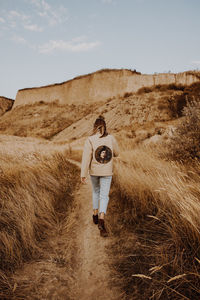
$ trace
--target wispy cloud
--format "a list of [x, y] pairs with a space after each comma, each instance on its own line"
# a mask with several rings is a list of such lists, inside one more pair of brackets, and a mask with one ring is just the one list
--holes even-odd
[[27, 15], [18, 11], [14, 10], [10, 10], [8, 13], [8, 19], [12, 20], [16, 19], [15, 20], [17, 19], [23, 21], [29, 21], [31, 17], [29, 16], [31, 15]]
[[38, 51], [39, 49], [39, 53], [47, 54], [48, 53], [52, 53], [55, 51], [60, 51], [79, 52], [88, 51], [93, 49], [97, 47], [101, 44], [99, 41], [89, 42], [85, 41], [85, 37], [77, 37], [79, 38], [75, 38], [70, 41], [58, 40], [50, 40], [49, 42], [39, 46]]
[[31, 16], [23, 13], [16, 10], [11, 10], [7, 12], [7, 20], [8, 26], [12, 28], [17, 28], [15, 27], [20, 26], [24, 27], [31, 23]]
[[24, 25], [24, 28], [28, 30], [38, 32], [42, 32], [43, 30], [43, 28], [38, 26], [37, 24], [28, 24]]
[[11, 40], [18, 44], [27, 44], [27, 42], [23, 37], [16, 35], [15, 35], [11, 37]]
[[7, 16], [8, 26], [12, 28], [16, 28], [20, 26], [25, 29], [28, 30], [38, 32], [42, 32], [43, 30], [43, 28], [37, 24], [33, 24], [32, 21], [32, 16], [26, 14], [20, 11], [14, 10], [10, 10], [9, 12], [8, 10]]
[[49, 25], [53, 26], [54, 25], [60, 24], [68, 20], [68, 12], [67, 8], [62, 5], [57, 6], [56, 4], [53, 6], [48, 3], [44, 0], [31, 0], [31, 3], [35, 6], [37, 13], [37, 15], [43, 18], [46, 18]]
[[20, 45], [20, 44], [28, 47], [34, 50], [36, 49], [36, 46], [35, 45], [31, 43], [23, 37], [19, 35], [14, 34], [16, 35], [14, 35], [9, 39], [15, 43]]
[[[56, 1], [50, 3], [46, 0], [22, 0], [26, 3], [27, 7], [26, 11], [23, 9], [18, 7], [15, 9], [0, 9], [0, 21], [2, 31], [6, 30], [10, 30], [12, 35], [16, 30], [23, 29], [39, 33], [45, 31], [50, 26], [54, 26], [62, 24], [66, 22], [69, 17], [67, 8], [62, 5], [57, 4]], [[2, 26], [6, 24], [6, 26], [2, 27]]]

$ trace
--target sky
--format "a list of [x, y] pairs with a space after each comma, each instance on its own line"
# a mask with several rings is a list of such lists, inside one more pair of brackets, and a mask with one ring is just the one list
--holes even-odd
[[168, 72], [176, 73], [200, 68], [200, 0], [0, 0], [0, 96], [15, 99], [17, 91], [24, 88], [40, 86], [66, 81], [80, 75], [87, 74], [105, 68], [119, 69], [124, 68], [135, 70], [145, 74]]

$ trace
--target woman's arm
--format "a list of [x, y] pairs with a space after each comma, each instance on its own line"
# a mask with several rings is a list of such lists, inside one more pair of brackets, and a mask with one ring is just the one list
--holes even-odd
[[85, 142], [82, 156], [81, 171], [81, 178], [86, 177], [87, 177], [90, 163], [92, 158], [92, 147], [91, 143], [88, 138]]

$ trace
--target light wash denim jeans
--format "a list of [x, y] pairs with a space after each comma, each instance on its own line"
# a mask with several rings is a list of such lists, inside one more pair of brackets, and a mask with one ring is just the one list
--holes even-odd
[[93, 209], [98, 209], [99, 213], [103, 212], [106, 214], [109, 198], [109, 194], [112, 178], [112, 176], [96, 176], [90, 175], [92, 186], [93, 205]]

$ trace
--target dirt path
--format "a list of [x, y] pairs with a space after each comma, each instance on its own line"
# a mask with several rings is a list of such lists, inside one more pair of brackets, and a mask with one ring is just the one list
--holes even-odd
[[[75, 194], [74, 204], [65, 222], [59, 225], [52, 234], [50, 243], [51, 247], [46, 250], [41, 258], [36, 261], [24, 265], [22, 269], [18, 270], [13, 277], [15, 283], [13, 288], [16, 293], [16, 299], [43, 299], [64, 300], [68, 299], [73, 300], [113, 300], [121, 299], [119, 291], [110, 288], [108, 284], [110, 273], [108, 263], [108, 258], [106, 252], [106, 247], [112, 239], [112, 235], [106, 238], [100, 237], [98, 226], [92, 223], [92, 193], [90, 180], [87, 184], [81, 185], [79, 190]], [[80, 163], [69, 160], [78, 166], [80, 166]]]
[[[106, 246], [108, 246], [112, 237], [110, 236], [106, 238], [100, 237], [98, 226], [93, 223], [92, 218], [92, 189], [90, 180], [87, 178], [87, 184], [81, 186], [75, 197], [75, 204], [79, 213], [77, 222], [78, 224], [75, 236], [77, 243], [77, 247], [78, 267], [75, 276], [77, 278], [74, 299], [89, 300], [112, 300], [121, 299], [119, 296], [119, 291], [110, 288], [108, 283], [110, 274], [108, 263], [109, 259], [106, 253]], [[81, 163], [70, 160], [73, 164], [74, 162], [79, 168]]]
[[78, 268], [76, 277], [77, 279], [77, 291], [75, 299], [90, 300], [88, 299], [94, 300], [96, 299], [101, 300], [118, 299], [118, 295], [117, 291], [112, 290], [108, 285], [109, 276], [110, 274], [108, 266], [108, 258], [106, 254], [106, 247], [110, 242], [111, 237], [104, 238], [100, 236], [98, 227], [92, 221], [92, 212], [91, 189], [91, 185], [88, 181], [88, 184], [81, 186], [80, 190], [77, 194], [76, 199], [77, 203], [80, 213], [78, 220], [79, 224], [79, 228], [76, 233], [76, 238], [78, 245], [78, 252], [77, 254], [79, 258]]

